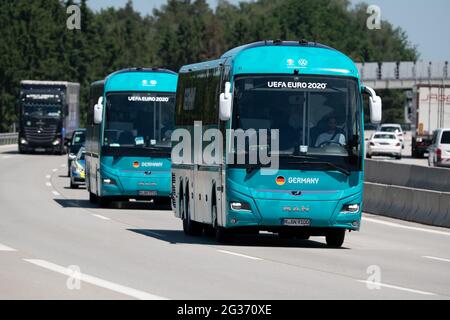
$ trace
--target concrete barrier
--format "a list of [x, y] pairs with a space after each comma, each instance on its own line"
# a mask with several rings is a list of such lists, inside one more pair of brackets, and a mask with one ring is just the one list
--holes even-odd
[[366, 182], [365, 184], [363, 210], [369, 213], [386, 216], [398, 219], [430, 225], [450, 228], [450, 193], [433, 191], [396, 186], [391, 186]]
[[445, 168], [427, 168], [427, 167], [380, 161], [366, 160], [365, 165], [365, 181], [368, 182], [389, 185], [401, 186], [405, 187], [443, 192], [450, 192], [450, 170]]

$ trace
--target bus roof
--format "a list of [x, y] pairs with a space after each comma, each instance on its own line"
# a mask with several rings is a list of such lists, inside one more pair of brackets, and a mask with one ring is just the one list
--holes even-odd
[[168, 92], [176, 92], [178, 75], [174, 72], [166, 69], [154, 68], [128, 68], [113, 73], [107, 76], [104, 83], [105, 87], [105, 92], [123, 91]]
[[319, 43], [304, 41], [261, 41], [241, 46], [230, 50], [223, 54], [220, 59], [201, 63], [184, 66], [180, 69], [180, 73], [216, 67], [225, 63], [232, 65], [232, 71], [233, 75], [244, 74], [292, 74], [297, 71], [299, 74], [345, 76], [359, 78], [358, 69], [352, 60], [344, 54], [332, 48]]

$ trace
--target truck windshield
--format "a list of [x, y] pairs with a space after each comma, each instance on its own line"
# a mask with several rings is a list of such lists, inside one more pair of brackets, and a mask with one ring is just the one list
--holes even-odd
[[61, 116], [61, 105], [56, 104], [38, 103], [35, 102], [31, 103], [27, 103], [25, 102], [23, 106], [23, 113], [25, 116], [42, 117], [46, 117], [57, 118]]
[[[280, 165], [289, 166], [296, 159], [295, 164], [299, 163], [300, 155], [307, 156], [308, 164], [312, 161], [333, 163], [344, 167], [349, 170], [359, 170], [361, 153], [361, 121], [360, 100], [357, 81], [350, 78], [299, 76], [246, 76], [238, 78], [235, 82], [233, 112], [233, 129], [269, 129], [279, 129], [279, 147]], [[278, 151], [271, 149], [272, 154]], [[262, 144], [258, 143], [260, 149]]]
[[171, 136], [174, 126], [174, 103], [175, 95], [172, 93], [142, 93], [130, 92], [128, 93], [111, 93], [107, 94], [106, 105], [106, 118], [103, 145], [108, 147], [145, 148], [154, 148], [169, 149], [171, 146]]

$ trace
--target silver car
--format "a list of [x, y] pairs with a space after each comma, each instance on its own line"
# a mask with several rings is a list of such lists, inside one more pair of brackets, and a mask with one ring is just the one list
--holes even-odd
[[450, 167], [450, 128], [440, 128], [434, 132], [431, 146], [428, 149], [429, 154], [428, 158], [428, 162], [429, 166]]

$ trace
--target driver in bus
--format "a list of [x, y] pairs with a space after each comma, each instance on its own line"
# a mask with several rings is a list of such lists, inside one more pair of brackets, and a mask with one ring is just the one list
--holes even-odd
[[315, 147], [321, 147], [327, 144], [338, 144], [342, 146], [346, 145], [346, 140], [344, 135], [341, 130], [337, 127], [337, 119], [334, 117], [330, 117], [327, 122], [328, 126], [328, 127], [327, 131], [319, 135], [316, 142]]

